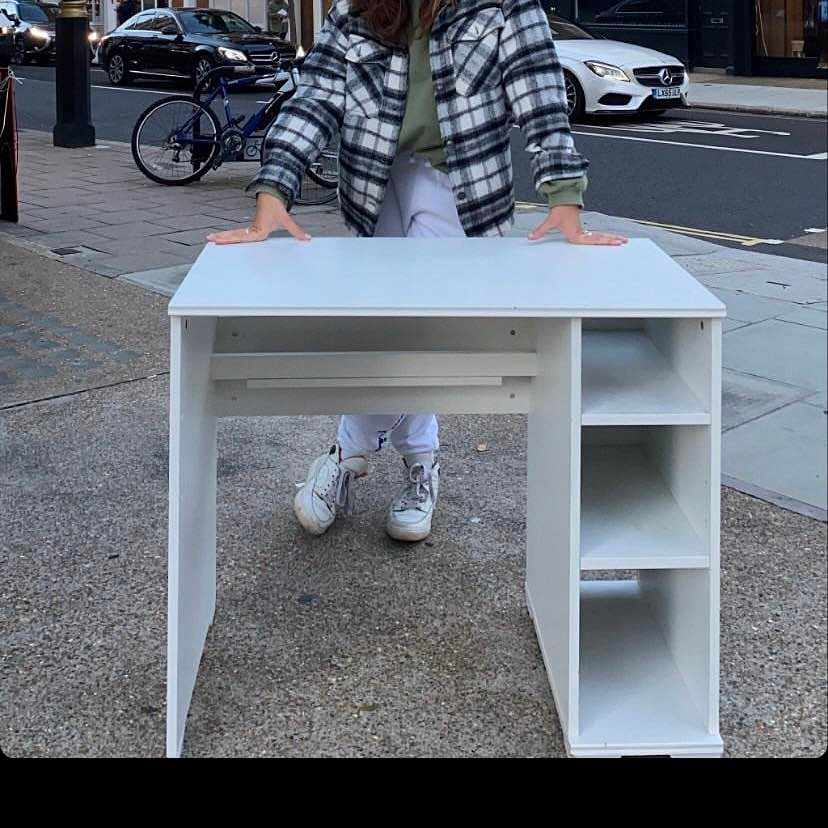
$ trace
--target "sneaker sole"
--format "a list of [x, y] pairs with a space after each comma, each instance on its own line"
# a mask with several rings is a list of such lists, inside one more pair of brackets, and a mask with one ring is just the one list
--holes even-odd
[[416, 542], [426, 539], [431, 533], [431, 520], [423, 523], [412, 526], [400, 527], [395, 527], [389, 524], [386, 527], [387, 534], [393, 539], [408, 542]]
[[293, 506], [294, 513], [301, 526], [309, 533], [314, 536], [321, 536], [328, 530], [334, 521], [323, 527], [318, 521], [313, 514], [311, 505], [307, 503], [307, 497], [313, 497], [311, 488], [303, 488], [295, 495]]

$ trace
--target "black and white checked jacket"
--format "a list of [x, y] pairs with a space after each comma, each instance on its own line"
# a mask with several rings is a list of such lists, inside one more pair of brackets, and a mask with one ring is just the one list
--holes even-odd
[[[509, 129], [515, 122], [524, 132], [535, 188], [545, 181], [582, 177], [589, 163], [576, 151], [568, 122], [564, 80], [545, 13], [538, 0], [457, 0], [455, 6], [445, 5], [435, 19], [430, 32], [430, 56], [440, 130], [443, 137], [448, 171], [459, 215], [467, 236], [501, 236], [514, 224], [514, 198]], [[285, 103], [266, 138], [265, 163], [247, 189], [248, 194], [274, 187], [291, 209], [305, 170], [340, 131], [339, 201], [345, 223], [356, 236], [373, 236], [381, 208], [405, 110], [408, 75], [408, 49], [379, 42], [359, 14], [350, 11], [350, 0], [334, 0], [315, 44], [306, 56], [297, 93]]]

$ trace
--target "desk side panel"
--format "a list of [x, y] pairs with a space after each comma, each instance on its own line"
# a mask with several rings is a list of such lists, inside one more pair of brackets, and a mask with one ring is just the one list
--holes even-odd
[[167, 756], [180, 756], [187, 716], [206, 636], [214, 614], [216, 587], [216, 418], [210, 411], [210, 365], [216, 320], [208, 318], [192, 319], [173, 317], [171, 321], [170, 421], [168, 591], [167, 738]]
[[581, 329], [579, 320], [549, 320], [538, 324], [536, 343], [539, 372], [534, 379], [528, 424], [527, 464], [528, 468], [527, 557], [526, 583], [527, 597], [567, 745], [578, 737], [579, 610], [580, 444]]

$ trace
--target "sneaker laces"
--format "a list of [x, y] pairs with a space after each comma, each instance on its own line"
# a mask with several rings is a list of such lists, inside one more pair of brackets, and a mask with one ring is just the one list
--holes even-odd
[[406, 511], [410, 509], [419, 509], [431, 495], [431, 478], [426, 473], [425, 467], [417, 462], [408, 471], [409, 483], [400, 495], [395, 505], [395, 511]]

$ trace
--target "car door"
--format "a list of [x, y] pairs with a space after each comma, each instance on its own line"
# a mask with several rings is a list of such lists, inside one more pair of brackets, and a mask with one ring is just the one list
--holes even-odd
[[[178, 26], [172, 15], [164, 11], [158, 11], [154, 17], [151, 28], [147, 34], [143, 48], [143, 53], [146, 70], [161, 75], [171, 75], [180, 74], [175, 67], [176, 62], [174, 52], [178, 30]], [[174, 28], [177, 34], [165, 34], [164, 29]]]
[[124, 58], [127, 68], [131, 71], [140, 71], [143, 67], [141, 59], [141, 52], [145, 36], [154, 16], [154, 11], [149, 11], [136, 16], [122, 31], [115, 44], [110, 48], [119, 50]]

